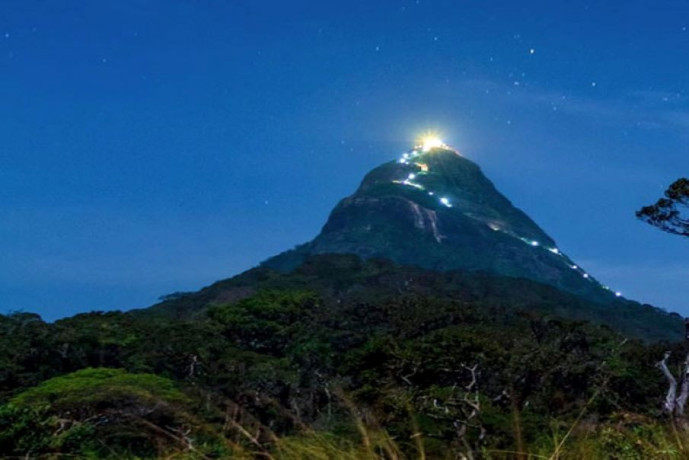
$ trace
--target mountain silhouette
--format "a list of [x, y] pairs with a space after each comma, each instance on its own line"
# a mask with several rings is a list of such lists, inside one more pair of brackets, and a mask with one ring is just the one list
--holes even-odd
[[482, 271], [503, 276], [525, 278], [554, 286], [562, 290], [598, 300], [612, 299], [617, 295], [602, 285], [560, 250], [553, 239], [542, 230], [534, 221], [499, 192], [477, 165], [444, 144], [430, 148], [416, 147], [396, 161], [387, 162], [369, 172], [353, 195], [343, 199], [331, 213], [321, 232], [314, 240], [264, 261], [263, 266], [287, 272], [300, 265], [308, 256], [329, 253], [355, 254], [363, 258], [384, 258], [399, 263], [439, 271], [460, 269]]
[[319, 235], [312, 241], [268, 259], [257, 267], [192, 293], [178, 293], [164, 297], [162, 302], [134, 314], [147, 317], [200, 318], [213, 306], [231, 304], [265, 291], [299, 289], [315, 292], [333, 306], [332, 315], [338, 316], [337, 308], [348, 305], [358, 305], [365, 310], [378, 302], [405, 296], [466, 302], [488, 309], [499, 308], [604, 324], [626, 335], [652, 341], [680, 338], [683, 326], [678, 315], [621, 298], [573, 262], [539, 226], [498, 191], [477, 165], [445, 145], [430, 148], [417, 147], [396, 160], [381, 165], [367, 174], [354, 194], [342, 200], [333, 210]]

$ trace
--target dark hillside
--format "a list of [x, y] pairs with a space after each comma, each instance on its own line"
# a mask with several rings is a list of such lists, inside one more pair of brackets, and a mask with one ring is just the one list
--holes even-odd
[[[188, 455], [194, 458], [256, 457], [311, 458], [313, 450], [332, 452], [323, 458], [397, 458], [449, 458], [448, 453], [501, 456], [502, 451], [553, 452], [552, 440], [587, 415], [571, 442], [584, 442], [613, 429], [617, 437], [601, 438], [594, 451], [577, 458], [606, 458], [623, 446], [632, 445], [642, 458], [651, 458], [663, 447], [638, 429], [661, 430], [655, 421], [666, 384], [654, 364], [667, 348], [680, 358], [683, 344], [646, 345], [638, 340], [628, 341], [609, 327], [559, 317], [556, 312], [577, 309], [602, 316], [606, 309], [530, 281], [461, 272], [434, 273], [373, 260], [364, 262], [354, 256], [315, 256], [290, 275], [259, 268], [191, 295], [166, 302], [152, 310], [133, 313], [90, 313], [48, 324], [33, 315], [0, 316], [0, 348], [13, 351], [3, 355], [0, 376], [0, 453], [4, 456], [65, 454], [96, 458], [146, 458]], [[660, 313], [640, 306], [619, 305], [655, 320]], [[645, 443], [633, 444], [642, 435]]]
[[496, 305], [512, 311], [523, 310], [539, 314], [587, 321], [608, 326], [625, 335], [650, 341], [682, 339], [683, 325], [680, 317], [657, 308], [622, 299], [615, 299], [601, 304], [560, 291], [553, 287], [526, 279], [503, 277], [483, 272], [456, 271], [436, 272], [413, 267], [401, 266], [385, 260], [363, 260], [355, 256], [330, 254], [310, 257], [289, 274], [264, 267], [256, 268], [230, 279], [218, 282], [196, 293], [190, 293], [132, 313], [141, 317], [193, 318], [203, 314], [211, 306], [239, 300], [262, 290], [306, 289], [314, 291], [330, 302], [368, 305], [384, 299], [405, 296], [460, 301], [488, 307]]
[[615, 293], [599, 283], [558, 248], [555, 242], [533, 220], [501, 194], [476, 164], [446, 146], [427, 150], [417, 147], [398, 160], [386, 163], [368, 173], [355, 193], [341, 201], [331, 213], [321, 232], [314, 240], [265, 261], [264, 266], [284, 271], [292, 271], [309, 255], [329, 253], [355, 254], [363, 258], [383, 258], [405, 265], [412, 265], [431, 270], [477, 270], [504, 276], [531, 279], [600, 302], [614, 301]]

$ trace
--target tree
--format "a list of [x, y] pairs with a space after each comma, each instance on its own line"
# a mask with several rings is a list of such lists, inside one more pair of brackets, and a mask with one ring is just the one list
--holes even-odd
[[[689, 216], [681, 213], [689, 211], [689, 179], [681, 178], [670, 185], [664, 193], [665, 198], [660, 198], [654, 205], [646, 206], [635, 213], [638, 218], [666, 232], [683, 236], [689, 237]], [[680, 420], [683, 428], [688, 429], [685, 413], [685, 406], [689, 397], [689, 353], [684, 361], [680, 375], [680, 394], [677, 395], [678, 382], [667, 366], [667, 361], [671, 354], [669, 350], [656, 365], [662, 371], [668, 382], [668, 391], [663, 404], [663, 409], [671, 418]], [[685, 318], [685, 339], [689, 341], [689, 318]]]
[[681, 213], [682, 211], [689, 212], [689, 179], [682, 178], [675, 181], [664, 193], [665, 197], [658, 200], [654, 205], [646, 206], [636, 212], [636, 216], [640, 219], [666, 232], [689, 237], [689, 215]]
[[43, 457], [54, 456], [100, 458], [157, 458], [187, 455], [191, 458], [206, 458], [204, 454], [222, 446], [221, 438], [193, 413], [199, 413], [199, 403], [180, 390], [172, 380], [151, 374], [133, 374], [120, 369], [88, 368], [47, 380], [15, 396], [6, 404], [0, 406], [0, 456]]

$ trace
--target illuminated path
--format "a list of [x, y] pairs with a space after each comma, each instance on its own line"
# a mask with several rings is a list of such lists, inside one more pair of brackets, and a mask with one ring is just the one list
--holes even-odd
[[[398, 161], [400, 164], [416, 166], [420, 170], [415, 173], [409, 173], [406, 178], [391, 181], [396, 184], [413, 188], [417, 190], [426, 192], [430, 196], [436, 196], [435, 192], [431, 190], [427, 190], [426, 187], [419, 183], [418, 179], [429, 172], [429, 168], [427, 164], [415, 160], [421, 155], [437, 148], [447, 149], [459, 154], [436, 137], [432, 136], [428, 136], [421, 139], [421, 144], [414, 147], [410, 152], [404, 153]], [[493, 231], [497, 231], [518, 239], [531, 247], [549, 251], [551, 253], [562, 258], [569, 268], [576, 271], [584, 278], [599, 285], [603, 289], [610, 291], [610, 288], [599, 283], [595, 280], [585, 271], [577, 265], [570, 265], [569, 258], [561, 251], [555, 247], [542, 246], [539, 241], [528, 239], [502, 228], [498, 225], [490, 222], [488, 225]], [[448, 197], [442, 196], [438, 198], [439, 204], [448, 208], [453, 208], [451, 201]], [[623, 295], [619, 292], [615, 292], [615, 296], [620, 297]]]

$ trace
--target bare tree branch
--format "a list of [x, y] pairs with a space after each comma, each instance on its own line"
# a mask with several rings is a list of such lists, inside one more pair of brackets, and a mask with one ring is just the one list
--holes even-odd
[[663, 406], [664, 411], [673, 416], [676, 402], [676, 398], [677, 382], [675, 378], [669, 370], [667, 366], [667, 360], [670, 356], [672, 352], [667, 351], [664, 356], [662, 360], [655, 365], [660, 368], [663, 373], [668, 381], [669, 387]]
[[676, 404], [675, 411], [677, 415], [682, 416], [684, 415], [684, 410], [687, 400], [689, 396], [689, 351], [686, 356], [683, 364], [683, 368], [680, 393], [676, 400]]

